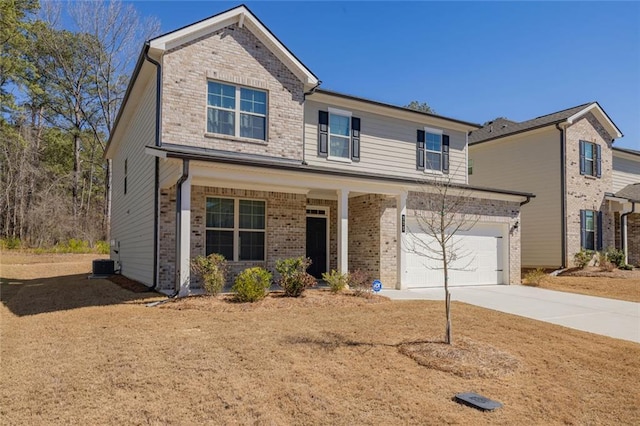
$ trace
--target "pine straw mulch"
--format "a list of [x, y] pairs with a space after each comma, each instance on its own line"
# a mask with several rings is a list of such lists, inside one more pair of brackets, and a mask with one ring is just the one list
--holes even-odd
[[400, 353], [408, 356], [414, 360], [420, 365], [428, 368], [450, 373], [463, 378], [497, 378], [513, 374], [521, 368], [521, 360], [490, 345], [465, 338], [456, 338], [452, 346], [441, 341], [429, 341], [404, 343], [398, 346]]
[[606, 271], [599, 267], [586, 267], [584, 268], [572, 268], [565, 271], [558, 275], [562, 277], [572, 276], [575, 277], [598, 277], [609, 278], [632, 279], [640, 279], [640, 269], [636, 268], [633, 270], [628, 270], [614, 269], [611, 271]]
[[239, 303], [235, 301], [233, 294], [222, 294], [214, 296], [208, 295], [193, 296], [171, 300], [161, 305], [160, 308], [182, 310], [191, 309], [204, 311], [225, 312], [246, 312], [304, 308], [337, 307], [354, 307], [385, 303], [391, 301], [387, 297], [376, 295], [368, 295], [360, 296], [348, 291], [336, 294], [324, 289], [311, 289], [304, 292], [301, 297], [286, 297], [282, 291], [271, 291], [265, 299], [252, 303]]

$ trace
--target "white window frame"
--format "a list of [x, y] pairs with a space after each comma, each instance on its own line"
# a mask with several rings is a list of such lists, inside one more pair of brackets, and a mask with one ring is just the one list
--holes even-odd
[[[595, 143], [587, 141], [582, 141], [584, 144], [584, 148], [585, 170], [585, 175], [594, 177], [597, 175], [596, 170], [596, 153], [597, 149]], [[591, 158], [587, 158], [587, 145], [591, 145]], [[588, 166], [589, 162], [591, 165], [591, 173], [588, 173]]]
[[[256, 88], [242, 85], [233, 84], [223, 81], [207, 79], [206, 101], [205, 124], [205, 130], [206, 134], [219, 135], [226, 137], [233, 137], [258, 141], [267, 142], [268, 140], [268, 126], [269, 98], [269, 92], [266, 90]], [[209, 82], [230, 86], [235, 88], [235, 108], [233, 109], [215, 106], [209, 104], [209, 99], [208, 84]], [[221, 133], [210, 132], [208, 129], [208, 112], [210, 108], [234, 113], [234, 134], [232, 135]], [[259, 117], [264, 117], [265, 120], [264, 139], [259, 139], [240, 136], [240, 117], [243, 114]], [[241, 90], [242, 88], [259, 92], [263, 92], [265, 95], [265, 102], [266, 114], [262, 114], [251, 112], [241, 111]]]
[[[205, 256], [207, 248], [206, 242], [207, 236], [207, 231], [233, 231], [233, 259], [225, 259], [234, 262], [265, 262], [267, 258], [267, 220], [268, 216], [267, 211], [267, 202], [265, 199], [230, 197], [211, 195], [207, 195], [205, 198], [205, 213], [204, 224], [205, 226], [204, 241]], [[206, 215], [207, 215], [207, 199], [211, 199], [215, 198], [229, 200], [234, 200], [234, 228], [228, 228], [208, 227]], [[240, 208], [239, 210], [240, 201], [259, 201], [264, 203], [265, 210], [264, 215], [265, 225], [264, 229], [252, 229], [240, 228]], [[240, 232], [264, 232], [264, 248], [263, 259], [259, 260], [240, 260]]]
[[[442, 174], [443, 158], [443, 142], [442, 140], [443, 130], [434, 128], [424, 127], [425, 134], [424, 157], [424, 162], [425, 168], [423, 172], [431, 174]], [[429, 150], [427, 147], [427, 140], [429, 134], [438, 135], [440, 138], [440, 151]], [[427, 153], [435, 153], [439, 154], [440, 158], [440, 169], [433, 169], [429, 167], [429, 162], [427, 157]]]
[[[584, 226], [585, 234], [593, 234], [593, 247], [589, 248], [585, 246], [582, 249], [595, 251], [598, 246], [596, 239], [597, 220], [597, 212], [593, 210], [585, 209], [585, 222]], [[592, 228], [590, 231], [587, 227], [589, 213], [592, 217]], [[585, 243], [586, 246], [586, 240]]]
[[[352, 163], [351, 157], [352, 153], [352, 149], [351, 145], [352, 141], [352, 112], [350, 111], [328, 107], [328, 127], [327, 136], [328, 140], [327, 155], [327, 159], [329, 160], [348, 163]], [[349, 135], [345, 137], [341, 135], [333, 135], [339, 138], [347, 139], [348, 154], [347, 157], [335, 156], [331, 156], [331, 140], [332, 136], [331, 129], [331, 115], [338, 115], [336, 116], [348, 117], [349, 121], [348, 127]]]

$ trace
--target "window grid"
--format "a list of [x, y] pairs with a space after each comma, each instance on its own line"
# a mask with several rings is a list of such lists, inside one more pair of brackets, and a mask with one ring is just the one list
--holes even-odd
[[266, 141], [267, 137], [267, 92], [260, 90], [226, 84], [209, 80], [207, 88], [207, 115], [206, 132], [215, 133]]
[[426, 158], [425, 165], [425, 169], [438, 171], [442, 171], [442, 135], [426, 132], [425, 133], [425, 154]]
[[350, 159], [351, 123], [351, 117], [333, 112], [329, 112], [329, 157], [334, 157]]
[[[207, 197], [205, 202], [206, 212], [205, 250], [207, 255], [214, 252], [223, 254], [228, 261], [266, 261], [266, 202], [262, 200], [254, 200], [214, 197]], [[229, 222], [229, 208], [231, 208], [232, 216]], [[220, 219], [216, 221], [216, 214], [221, 214]], [[225, 215], [227, 220], [223, 220]]]
[[585, 243], [584, 241], [585, 246], [584, 248], [588, 250], [595, 250], [595, 212], [592, 210], [586, 210], [585, 213]]
[[585, 142], [584, 145], [585, 170], [586, 175], [595, 176], [595, 144], [587, 142]]

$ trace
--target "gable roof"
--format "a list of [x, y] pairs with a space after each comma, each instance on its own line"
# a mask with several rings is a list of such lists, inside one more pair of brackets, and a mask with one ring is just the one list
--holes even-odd
[[284, 44], [249, 10], [247, 6], [243, 4], [205, 19], [151, 39], [149, 43], [152, 52], [157, 54], [180, 46], [217, 31], [225, 27], [236, 24], [241, 28], [245, 27], [251, 32], [295, 75], [307, 86], [315, 86], [319, 84], [319, 80]]
[[631, 154], [631, 155], [640, 156], [640, 151], [632, 149], [627, 148], [613, 147], [614, 152], [617, 151], [624, 153]]
[[501, 118], [489, 122], [482, 128], [471, 133], [469, 137], [469, 145], [477, 144], [536, 129], [562, 123], [571, 124], [578, 119], [589, 112], [593, 112], [609, 133], [615, 138], [619, 138], [623, 135], [596, 101], [587, 103], [521, 122], [516, 122]]

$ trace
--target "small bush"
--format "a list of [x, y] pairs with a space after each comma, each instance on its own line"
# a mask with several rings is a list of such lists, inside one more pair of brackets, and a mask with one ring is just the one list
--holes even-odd
[[326, 272], [322, 274], [322, 278], [327, 282], [330, 288], [331, 292], [338, 293], [347, 287], [348, 283], [348, 274], [343, 274], [335, 270], [331, 270], [330, 274]]
[[530, 271], [525, 274], [525, 281], [526, 279], [525, 285], [537, 287], [543, 282], [547, 275], [542, 268], [538, 268]]
[[20, 249], [21, 245], [21, 241], [19, 238], [13, 237], [7, 237], [9, 238], [1, 239], [0, 242], [0, 246], [2, 249], [11, 250], [15, 250]]
[[624, 270], [632, 270], [634, 269], [632, 265], [628, 264], [623, 264], [619, 266], [619, 269]]
[[110, 245], [108, 242], [100, 240], [101, 241], [97, 241], [94, 245], [94, 249], [97, 253], [102, 254], [109, 254], [110, 252]]
[[307, 268], [311, 265], [311, 260], [304, 257], [299, 257], [295, 258], [290, 258], [276, 261], [276, 269], [281, 276], [277, 284], [284, 290], [284, 294], [289, 297], [300, 297], [306, 288], [311, 287], [316, 285], [316, 279], [306, 272]]
[[594, 253], [594, 251], [581, 249], [581, 250], [574, 255], [574, 262], [577, 267], [581, 268], [585, 268], [591, 261], [593, 259]]
[[192, 259], [191, 264], [191, 269], [198, 277], [202, 279], [205, 290], [209, 294], [214, 295], [218, 294], [222, 289], [226, 281], [227, 271], [227, 263], [224, 257], [220, 254], [215, 253], [208, 256], [198, 256]]
[[617, 267], [619, 267], [625, 264], [624, 257], [624, 252], [621, 250], [609, 247], [606, 251], [605, 254], [606, 260], [607, 260], [612, 263]]
[[253, 267], [243, 270], [236, 278], [232, 290], [235, 294], [235, 299], [240, 302], [256, 302], [266, 297], [267, 291], [271, 284], [272, 274], [263, 268], [259, 267]]
[[348, 280], [349, 286], [354, 292], [358, 296], [362, 296], [367, 297], [372, 294], [372, 286], [369, 275], [365, 272], [359, 269], [358, 269], [348, 274]]

